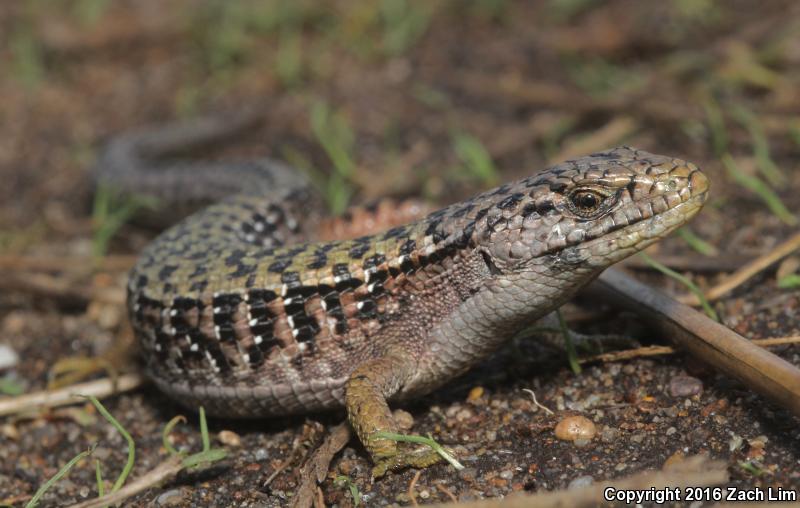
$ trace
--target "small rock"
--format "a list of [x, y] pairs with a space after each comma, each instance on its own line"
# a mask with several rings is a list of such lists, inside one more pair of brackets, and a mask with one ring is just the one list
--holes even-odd
[[600, 436], [602, 442], [607, 443], [612, 443], [618, 438], [619, 434], [619, 430], [613, 427], [605, 426], [602, 430]]
[[241, 439], [239, 435], [232, 431], [228, 430], [223, 430], [218, 433], [218, 438], [221, 443], [228, 446], [235, 447], [241, 447]]
[[679, 450], [674, 453], [669, 457], [665, 460], [664, 466], [665, 470], [674, 466], [679, 466], [685, 461], [685, 456], [683, 452]]
[[729, 442], [729, 451], [733, 452], [741, 448], [743, 444], [743, 437], [736, 434], [732, 434], [732, 436]]
[[499, 476], [504, 479], [506, 480], [510, 480], [512, 479], [514, 474], [513, 471], [509, 470], [505, 470], [501, 472]]
[[419, 497], [422, 499], [429, 499], [430, 497], [430, 491], [426, 489], [424, 489], [419, 492]]
[[156, 504], [160, 506], [177, 506], [182, 503], [183, 499], [183, 494], [181, 489], [172, 489], [163, 493], [156, 498]]
[[677, 430], [673, 425], [666, 430], [666, 435], [669, 436], [670, 436], [676, 433], [677, 431]]
[[410, 430], [413, 426], [414, 420], [413, 416], [408, 412], [401, 409], [396, 409], [398, 410], [393, 411], [393, 416], [394, 420], [400, 431], [406, 431]]
[[578, 415], [573, 415], [562, 419], [555, 427], [555, 435], [558, 439], [568, 441], [574, 441], [577, 439], [582, 439], [591, 440], [597, 433], [596, 427], [592, 421], [585, 417]]
[[673, 397], [688, 397], [702, 393], [703, 389], [703, 385], [700, 380], [694, 377], [681, 375], [673, 377], [670, 381], [668, 390], [670, 395]]
[[467, 402], [474, 402], [478, 400], [483, 396], [485, 392], [484, 388], [480, 386], [476, 386], [471, 389], [467, 397]]
[[19, 363], [19, 357], [17, 353], [9, 346], [5, 344], [0, 344], [0, 371], [11, 368], [15, 366]]
[[269, 458], [268, 451], [264, 448], [260, 448], [255, 451], [254, 456], [255, 460], [258, 461], [263, 461]]
[[586, 487], [592, 485], [594, 481], [593, 477], [589, 475], [584, 475], [578, 477], [574, 479], [569, 483], [567, 488], [570, 490], [575, 489]]

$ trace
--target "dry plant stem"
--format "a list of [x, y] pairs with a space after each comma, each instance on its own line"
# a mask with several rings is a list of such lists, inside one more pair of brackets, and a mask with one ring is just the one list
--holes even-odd
[[588, 289], [594, 296], [617, 306], [637, 313], [654, 328], [677, 345], [721, 371], [740, 380], [751, 389], [771, 399], [800, 417], [800, 370], [779, 357], [765, 350], [701, 313], [672, 299], [664, 294], [637, 281], [619, 270], [608, 269]]
[[134, 390], [144, 384], [144, 378], [138, 374], [125, 374], [112, 381], [110, 377], [79, 384], [73, 385], [58, 389], [41, 391], [0, 400], [0, 417], [48, 407], [55, 407], [73, 404], [82, 404], [86, 402], [85, 396], [94, 396], [100, 399], [112, 395]]
[[[710, 301], [716, 300], [727, 294], [767, 268], [800, 248], [800, 233], [797, 233], [784, 242], [777, 246], [769, 252], [753, 260], [745, 265], [718, 284], [706, 291], [705, 296]], [[694, 295], [686, 295], [678, 299], [683, 303], [691, 305], [697, 305], [700, 303]]]
[[602, 482], [583, 488], [541, 493], [532, 495], [522, 494], [513, 494], [503, 499], [495, 499], [453, 504], [435, 504], [432, 508], [454, 507], [463, 508], [525, 508], [534, 507], [542, 508], [570, 506], [577, 507], [604, 505], [603, 490], [611, 485], [618, 490], [678, 487], [702, 487], [722, 484], [728, 481], [726, 465], [719, 461], [709, 461], [705, 456], [692, 456], [679, 463], [659, 471], [645, 471], [624, 478]]
[[317, 487], [326, 477], [330, 463], [334, 455], [344, 448], [351, 436], [350, 424], [346, 421], [334, 427], [322, 443], [303, 466], [300, 475], [301, 483], [298, 487], [292, 502], [292, 508], [311, 508], [317, 495]]
[[[47, 257], [39, 256], [9, 255], [0, 255], [0, 270], [26, 271], [26, 270], [52, 272], [84, 270], [86, 266], [92, 266], [94, 259], [90, 256]], [[134, 266], [137, 257], [129, 255], [113, 255], [103, 257], [97, 261], [97, 268], [108, 271], [121, 271], [128, 270]]]
[[[673, 354], [678, 350], [668, 346], [648, 346], [632, 349], [624, 350], [601, 354], [579, 359], [579, 363], [583, 364], [597, 361], [604, 362], [612, 362], [632, 359], [632, 358]], [[794, 344], [800, 344], [800, 336], [795, 336], [791, 337], [770, 338], [762, 339], [754, 339], [750, 341], [760, 347], [765, 347]]]
[[[739, 255], [728, 254], [712, 257], [698, 255], [678, 256], [660, 255], [650, 254], [658, 262], [674, 270], [681, 271], [701, 272], [708, 273], [731, 272], [738, 270], [753, 258]], [[627, 268], [639, 270], [653, 270], [652, 266], [647, 263], [639, 256], [632, 256], [620, 262], [617, 266], [623, 266]]]
[[73, 505], [69, 508], [99, 508], [112, 505], [123, 501], [148, 489], [159, 485], [166, 480], [173, 477], [183, 469], [183, 456], [175, 455], [160, 464], [142, 476], [126, 485], [115, 493], [104, 496]]
[[414, 476], [409, 484], [407, 493], [410, 500], [412, 504], [415, 508], [419, 506], [419, 505], [416, 499], [416, 493], [415, 491], [416, 485], [421, 475], [422, 470], [418, 470]]

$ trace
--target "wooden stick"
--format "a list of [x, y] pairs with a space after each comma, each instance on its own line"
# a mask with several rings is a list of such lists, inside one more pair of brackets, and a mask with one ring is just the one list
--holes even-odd
[[86, 402], [83, 396], [91, 395], [100, 398], [136, 389], [144, 383], [144, 379], [138, 374], [127, 374], [119, 376], [116, 380], [106, 378], [69, 386], [54, 390], [48, 390], [12, 397], [0, 399], [0, 416], [41, 409], [43, 407], [53, 407]]
[[677, 345], [721, 371], [738, 379], [751, 389], [773, 400], [800, 417], [800, 370], [789, 363], [693, 309], [676, 301], [662, 293], [639, 282], [619, 270], [608, 269], [588, 289], [594, 296], [617, 306], [640, 314], [650, 325]]

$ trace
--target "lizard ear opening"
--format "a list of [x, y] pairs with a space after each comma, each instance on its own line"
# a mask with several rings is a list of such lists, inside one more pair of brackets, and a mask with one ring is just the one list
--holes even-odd
[[489, 254], [482, 250], [480, 253], [489, 271], [493, 275], [499, 275], [503, 273], [496, 265]]

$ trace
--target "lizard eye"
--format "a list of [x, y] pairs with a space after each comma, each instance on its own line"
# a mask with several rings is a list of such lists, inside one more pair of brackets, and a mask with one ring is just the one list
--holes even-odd
[[571, 207], [576, 214], [584, 217], [588, 217], [593, 215], [600, 209], [605, 197], [597, 192], [589, 190], [580, 190], [573, 193], [569, 198], [571, 205]]

